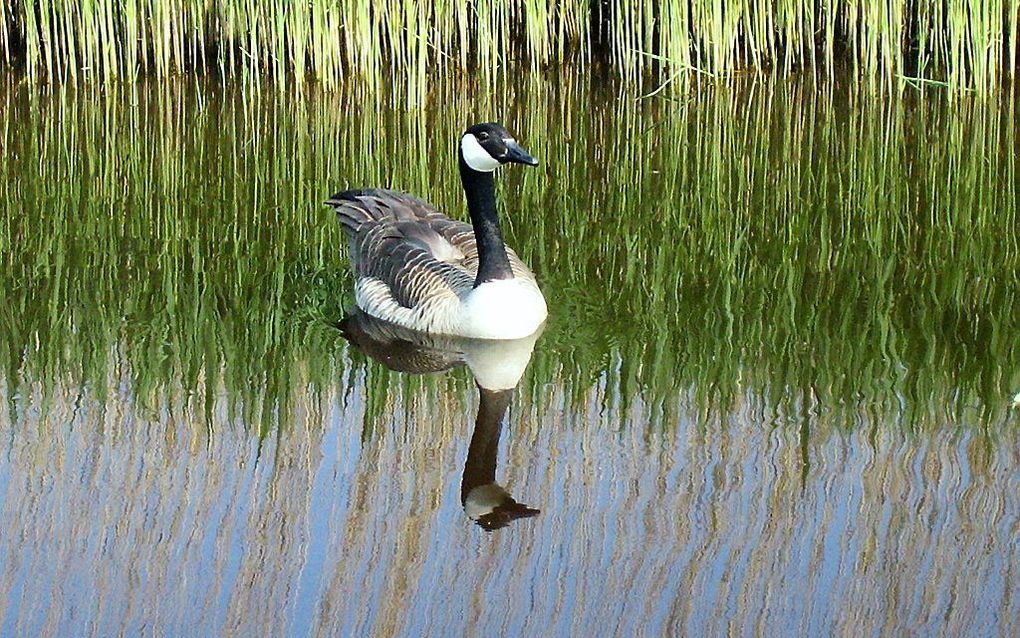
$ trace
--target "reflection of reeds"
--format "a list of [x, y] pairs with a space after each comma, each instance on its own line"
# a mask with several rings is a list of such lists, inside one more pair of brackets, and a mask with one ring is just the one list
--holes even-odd
[[[498, 475], [544, 512], [516, 529], [485, 535], [466, 519], [458, 499], [460, 469], [466, 456], [477, 397], [471, 386], [390, 399], [378, 431], [365, 438], [355, 425], [370, 417], [361, 399], [379, 391], [366, 383], [374, 371], [319, 391], [296, 390], [290, 431], [270, 434], [257, 451], [251, 434], [227, 421], [217, 400], [218, 428], [210, 434], [192, 427], [179, 403], [166, 406], [171, 417], [152, 425], [140, 422], [126, 396], [103, 406], [71, 395], [49, 416], [30, 411], [15, 423], [0, 418], [0, 489], [0, 599], [11, 634], [36, 636], [101, 635], [329, 636], [620, 635], [833, 635], [972, 634], [1009, 635], [1008, 620], [1020, 614], [1015, 585], [1020, 568], [1017, 458], [1020, 429], [1009, 427], [983, 432], [945, 414], [939, 427], [919, 433], [861, 414], [861, 427], [846, 433], [824, 426], [832, 414], [808, 395], [777, 412], [751, 392], [704, 420], [696, 409], [680, 408], [668, 429], [657, 430], [649, 405], [620, 406], [597, 384], [571, 397], [566, 382], [549, 384], [535, 401], [520, 397], [510, 412]], [[813, 425], [805, 443], [798, 425], [803, 419]], [[697, 406], [696, 398], [682, 391], [676, 401]]]
[[282, 84], [289, 76], [300, 82], [308, 76], [332, 86], [351, 74], [375, 83], [390, 83], [420, 95], [428, 75], [436, 69], [475, 68], [490, 76], [506, 70], [509, 61], [524, 57], [533, 69], [576, 56], [580, 63], [606, 59], [626, 78], [639, 79], [649, 70], [659, 70], [661, 78], [702, 77], [754, 69], [811, 67], [816, 74], [832, 74], [836, 63], [849, 62], [865, 77], [926, 83], [933, 78], [950, 85], [988, 90], [1017, 71], [1019, 6], [1015, 0], [876, 1], [818, 0], [731, 0], [724, 2], [677, 0], [499, 0], [472, 2], [405, 0], [316, 0], [309, 2], [163, 2], [152, 0], [83, 2], [79, 0], [0, 0], [0, 57], [22, 57], [32, 81], [130, 77], [149, 72], [164, 77], [193, 69], [235, 73]]
[[[641, 400], [670, 411], [679, 388], [694, 388], [706, 401], [733, 402], [749, 384], [780, 403], [806, 392], [854, 417], [862, 409], [920, 420], [933, 405], [992, 406], [1015, 393], [1018, 266], [1017, 209], [1014, 106], [980, 101], [947, 106], [937, 99], [867, 98], [863, 92], [822, 93], [792, 83], [696, 92], [682, 103], [650, 102], [635, 108], [565, 76], [553, 88], [537, 80], [468, 99], [454, 85], [438, 89], [424, 111], [393, 110], [384, 96], [312, 93], [298, 104], [275, 94], [209, 91], [195, 84], [131, 85], [92, 100], [68, 89], [37, 97], [22, 89], [0, 92], [0, 141], [9, 160], [0, 165], [0, 373], [11, 397], [30, 379], [53, 384], [71, 380], [99, 392], [124, 373], [139, 404], [158, 411], [166, 388], [180, 382], [200, 409], [223, 387], [237, 416], [266, 427], [290, 413], [293, 393], [354, 372], [335, 329], [349, 286], [338, 229], [320, 200], [339, 187], [372, 184], [410, 190], [457, 212], [462, 209], [451, 142], [467, 121], [500, 113], [543, 162], [540, 172], [507, 171], [507, 238], [536, 267], [552, 305], [552, 324], [540, 343], [530, 379], [561, 378], [579, 397], [603, 378], [614, 401]], [[396, 377], [372, 377], [382, 398]]]

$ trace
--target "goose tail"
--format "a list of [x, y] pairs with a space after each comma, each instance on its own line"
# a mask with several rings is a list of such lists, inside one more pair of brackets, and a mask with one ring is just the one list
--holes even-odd
[[379, 221], [371, 208], [365, 206], [359, 198], [372, 194], [370, 189], [352, 189], [339, 192], [328, 198], [324, 203], [334, 209], [343, 228], [356, 234], [364, 224]]
[[336, 208], [350, 202], [356, 202], [358, 197], [371, 194], [371, 189], [349, 189], [334, 194], [325, 200], [324, 204], [331, 206]]

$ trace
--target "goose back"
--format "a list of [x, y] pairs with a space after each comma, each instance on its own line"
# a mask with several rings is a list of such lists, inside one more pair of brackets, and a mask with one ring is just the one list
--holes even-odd
[[[464, 222], [450, 219], [429, 203], [405, 193], [379, 189], [358, 189], [338, 193], [325, 202], [335, 208], [348, 241], [350, 260], [356, 279], [355, 292], [358, 305], [369, 314], [405, 327], [439, 333], [458, 334], [463, 301], [473, 289], [479, 265], [479, 255], [472, 226]], [[533, 273], [508, 246], [507, 252], [515, 282], [539, 292]]]

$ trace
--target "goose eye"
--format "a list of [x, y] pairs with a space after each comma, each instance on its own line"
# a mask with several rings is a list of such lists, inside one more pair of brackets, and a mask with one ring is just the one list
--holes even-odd
[[483, 131], [477, 134], [477, 136], [479, 140], [484, 141], [488, 139], [489, 138], [489, 134], [487, 132]]

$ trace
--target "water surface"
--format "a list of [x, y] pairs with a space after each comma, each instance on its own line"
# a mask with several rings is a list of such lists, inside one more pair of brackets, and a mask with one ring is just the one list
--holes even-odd
[[[762, 81], [646, 100], [569, 76], [492, 89], [466, 81], [435, 89], [424, 104], [352, 91], [281, 93], [187, 82], [31, 93], [19, 86], [0, 91], [0, 635], [507, 635], [1007, 635], [1020, 619], [1020, 416], [1008, 405], [1020, 386], [1015, 102]], [[462, 478], [481, 400], [469, 368], [423, 375], [394, 372], [347, 343], [338, 325], [353, 300], [339, 229], [321, 200], [346, 186], [377, 185], [409, 190], [463, 215], [453, 143], [466, 123], [502, 119], [543, 163], [539, 170], [506, 170], [500, 177], [508, 241], [535, 268], [552, 313], [502, 421], [495, 477], [515, 498], [541, 512], [488, 532], [469, 518], [461, 503]]]

